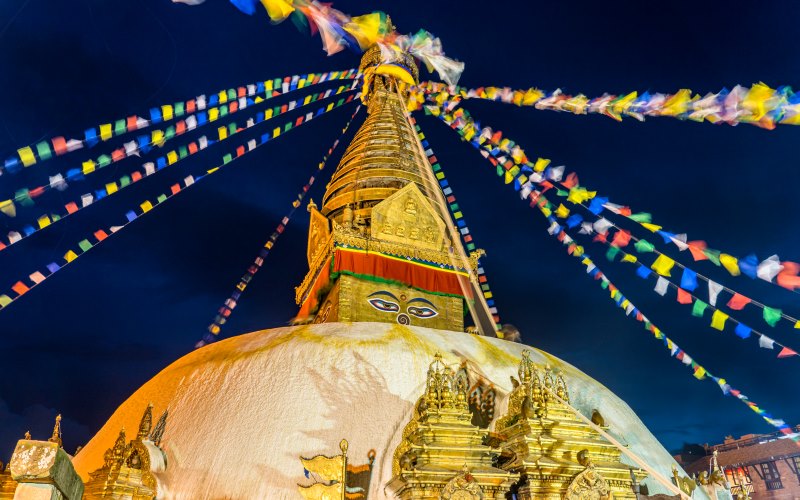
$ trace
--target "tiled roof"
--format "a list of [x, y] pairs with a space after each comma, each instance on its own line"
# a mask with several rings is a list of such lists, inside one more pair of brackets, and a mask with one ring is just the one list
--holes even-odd
[[[723, 467], [731, 465], [761, 463], [767, 461], [788, 456], [800, 455], [800, 444], [796, 443], [790, 439], [776, 439], [776, 440], [763, 443], [718, 452], [718, 464]], [[685, 467], [686, 472], [692, 474], [708, 469], [712, 457], [709, 455], [698, 460]]]

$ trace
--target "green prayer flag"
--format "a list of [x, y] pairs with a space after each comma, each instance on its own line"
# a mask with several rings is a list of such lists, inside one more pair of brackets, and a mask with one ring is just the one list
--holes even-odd
[[121, 188], [125, 187], [131, 184], [131, 179], [128, 175], [121, 177], [119, 181], [120, 187]]
[[233, 122], [228, 125], [228, 133], [229, 135], [233, 135], [236, 133], [237, 129], [236, 123], [234, 122]]
[[285, 125], [283, 132], [287, 132], [292, 129], [292, 124], [291, 122], [287, 122]]
[[228, 106], [226, 103], [225, 105], [221, 105], [219, 108], [219, 115], [220, 117], [224, 117], [228, 115]]
[[174, 126], [170, 126], [165, 130], [164, 134], [164, 138], [165, 140], [169, 140], [175, 137], [175, 128]]
[[605, 290], [606, 289], [608, 288], [609, 284], [609, 282], [604, 280], [604, 281], [601, 282], [601, 288]]
[[692, 315], [696, 317], [702, 317], [705, 311], [708, 306], [708, 304], [699, 299], [695, 299], [692, 311]]
[[84, 252], [85, 252], [92, 248], [92, 245], [86, 238], [78, 243], [79, 248]]
[[614, 246], [610, 247], [609, 248], [606, 254], [606, 257], [609, 261], [613, 261], [617, 255], [620, 251], [621, 250], [617, 247], [612, 247]]
[[653, 244], [644, 239], [641, 239], [635, 242], [634, 246], [637, 252], [642, 253], [647, 253], [652, 252], [656, 249]]
[[50, 147], [47, 142], [42, 141], [36, 145], [38, 157], [42, 160], [46, 160], [52, 158], [52, 153]]
[[235, 100], [237, 99], [237, 95], [236, 90], [231, 88], [232, 89], [228, 89], [227, 94], [228, 100]]
[[183, 102], [176, 102], [174, 106], [174, 115], [178, 117], [182, 116], [183, 115], [185, 111], [184, 104]]
[[186, 146], [183, 145], [179, 147], [179, 158], [182, 159], [183, 159], [188, 156], [188, 150]]
[[24, 188], [15, 192], [14, 199], [18, 204], [24, 207], [32, 206], [34, 204], [33, 200], [30, 195], [30, 189]]
[[569, 192], [564, 190], [559, 189], [558, 188], [556, 193], [558, 196], [565, 197], [569, 195]]
[[722, 265], [721, 264], [720, 259], [720, 253], [718, 250], [708, 249], [704, 249], [703, 252], [706, 257], [713, 263], [718, 266]]
[[97, 159], [97, 168], [102, 168], [111, 164], [112, 163], [112, 159], [110, 156], [106, 155], [100, 155]]
[[223, 164], [225, 164], [229, 163], [232, 159], [232, 155], [229, 153], [223, 156]]
[[765, 306], [763, 310], [763, 317], [766, 323], [773, 327], [775, 326], [782, 316], [782, 310]]
[[161, 195], [157, 197], [157, 201], [158, 203], [162, 203], [167, 200], [167, 196], [165, 194], [161, 194]]
[[647, 213], [637, 213], [629, 216], [630, 219], [640, 223], [644, 222], [645, 223], [649, 223], [653, 220], [651, 214]]
[[126, 133], [127, 131], [126, 120], [118, 120], [115, 122], [114, 131], [114, 135], [121, 135]]

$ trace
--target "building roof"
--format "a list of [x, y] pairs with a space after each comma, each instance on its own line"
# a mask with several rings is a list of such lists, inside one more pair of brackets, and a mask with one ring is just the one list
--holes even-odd
[[[753, 464], [790, 456], [800, 455], [800, 444], [796, 443], [790, 439], [780, 439], [776, 438], [771, 440], [749, 444], [744, 444], [738, 447], [725, 446], [723, 450], [718, 450], [718, 464], [723, 467], [732, 465]], [[704, 470], [708, 470], [712, 455], [707, 455], [685, 467], [686, 472], [691, 474], [698, 473]]]

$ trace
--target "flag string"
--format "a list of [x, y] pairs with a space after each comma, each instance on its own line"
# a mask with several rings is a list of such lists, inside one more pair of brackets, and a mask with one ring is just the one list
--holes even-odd
[[573, 113], [579, 115], [600, 114], [621, 122], [624, 115], [644, 122], [645, 117], [671, 117], [684, 120], [736, 126], [740, 123], [751, 124], [769, 130], [775, 129], [777, 125], [800, 125], [800, 94], [795, 94], [790, 86], [783, 86], [773, 89], [763, 83], [757, 83], [749, 87], [737, 85], [730, 90], [724, 89], [717, 93], [695, 94], [689, 89], [682, 89], [673, 94], [631, 92], [623, 95], [606, 94], [591, 99], [582, 94], [574, 96], [564, 93], [559, 89], [552, 92], [546, 92], [535, 88], [521, 89], [486, 87], [471, 89], [460, 87], [451, 87], [439, 82], [423, 82], [418, 87], [418, 92], [412, 99], [418, 105], [425, 100], [439, 104], [456, 99], [482, 99], [545, 110]]
[[137, 131], [145, 129], [153, 124], [167, 122], [185, 115], [203, 111], [208, 106], [237, 101], [263, 93], [270, 97], [269, 92], [277, 91], [283, 93], [310, 85], [337, 79], [352, 79], [357, 77], [357, 69], [351, 69], [318, 74], [292, 75], [220, 91], [209, 96], [201, 95], [191, 99], [154, 107], [149, 110], [149, 119], [135, 115], [86, 129], [83, 138], [66, 139], [62, 136], [55, 137], [19, 148], [14, 155], [8, 157], [0, 166], [0, 176], [5, 173], [14, 174], [27, 167], [88, 147]]
[[71, 201], [64, 205], [64, 212], [44, 214], [36, 218], [35, 225], [29, 224], [17, 230], [10, 231], [5, 238], [0, 239], [0, 252], [5, 249], [40, 231], [93, 204], [98, 201], [114, 194], [144, 178], [153, 175], [161, 170], [197, 153], [218, 142], [222, 142], [239, 133], [284, 114], [304, 107], [324, 99], [354, 90], [357, 82], [350, 87], [342, 86], [335, 90], [330, 89], [322, 93], [307, 96], [302, 99], [293, 100], [282, 106], [257, 112], [255, 118], [249, 119], [245, 128], [239, 128], [234, 121], [218, 128], [216, 139], [203, 135], [196, 141], [191, 141], [149, 162], [143, 163], [137, 170], [114, 181], [107, 183], [98, 190], [81, 195], [80, 199]]
[[[634, 305], [630, 302], [597, 266], [581, 246], [576, 243], [562, 227], [556, 234], [554, 230], [552, 236], [558, 238], [565, 247], [569, 255], [580, 259], [586, 267], [587, 273], [599, 281], [602, 288], [610, 290], [614, 300], [628, 315], [632, 315], [636, 320], [644, 324], [645, 329], [653, 334], [655, 338], [661, 340], [672, 356], [691, 368], [696, 379], [701, 380], [709, 378], [715, 382], [725, 395], [732, 395], [761, 417], [768, 423], [796, 442], [800, 441], [800, 434], [794, 433], [789, 425], [783, 420], [775, 417], [752, 401], [747, 396], [737, 389], [733, 388], [725, 379], [714, 375], [696, 361], [667, 336], [656, 326]], [[543, 194], [537, 190], [532, 190], [522, 199], [532, 199], [531, 206], [539, 209], [543, 216], [552, 218], [552, 206]], [[465, 142], [472, 143], [457, 126], [455, 115], [443, 111], [439, 115], [442, 121], [458, 132], [459, 137]], [[479, 149], [482, 155], [489, 160], [497, 169], [499, 176], [504, 176], [503, 167], [500, 162], [484, 150]], [[520, 191], [522, 185], [514, 184], [515, 190]], [[622, 307], [623, 302], [626, 306]]]
[[[607, 198], [602, 198], [580, 186], [575, 173], [568, 175], [566, 181], [562, 181], [565, 166], [549, 167], [550, 160], [540, 158], [534, 163], [530, 162], [522, 149], [512, 141], [506, 138], [501, 140], [502, 132], [493, 132], [490, 127], [480, 128], [466, 110], [459, 109], [454, 114], [451, 126], [463, 134], [466, 140], [486, 156], [492, 156], [498, 164], [498, 173], [504, 175], [508, 184], [512, 182], [525, 198], [533, 185], [541, 185], [548, 189], [554, 187], [551, 181], [564, 189], [556, 189], [557, 196], [566, 197], [568, 202], [582, 205], [586, 210], [598, 217], [604, 207], [611, 207], [613, 213], [620, 213], [619, 206], [609, 203]], [[638, 243], [635, 247], [638, 252], [656, 252], [661, 258], [662, 262], [676, 265], [689, 274], [708, 283], [710, 294], [716, 296], [721, 291], [731, 294], [738, 301], [746, 301], [762, 309], [765, 321], [772, 327], [777, 319], [783, 319], [793, 325], [795, 329], [800, 329], [800, 321], [777, 308], [770, 307], [756, 300], [748, 298], [732, 289], [717, 283], [710, 278], [668, 257], [647, 241], [636, 237], [604, 218], [600, 218], [598, 226], [605, 233], [610, 228], [616, 228], [622, 242], [628, 238]], [[598, 230], [577, 215], [570, 216], [567, 207], [559, 207], [556, 211], [565, 216], [569, 224], [581, 225], [581, 231]], [[663, 239], [674, 243], [684, 250], [688, 248], [694, 255], [693, 242], [685, 242], [685, 236], [663, 233]], [[784, 262], [787, 268], [794, 263]], [[629, 214], [635, 219], [638, 214]], [[482, 129], [479, 135], [474, 132]], [[584, 204], [591, 199], [590, 205]], [[768, 277], [761, 273], [764, 278]]]
[[255, 275], [261, 268], [268, 255], [300, 205], [305, 196], [316, 181], [316, 176], [323, 171], [331, 154], [336, 150], [341, 139], [346, 133], [362, 106], [358, 105], [343, 129], [317, 166], [315, 171], [297, 194], [287, 215], [283, 217], [248, 269], [240, 279], [231, 295], [226, 299], [201, 340], [195, 344], [195, 348], [201, 347], [217, 340], [222, 328], [226, 323], [239, 302], [241, 295]]
[[181, 181], [170, 186], [169, 192], [159, 195], [154, 201], [146, 200], [125, 213], [125, 222], [116, 226], [111, 226], [108, 230], [100, 229], [94, 232], [88, 237], [77, 243], [77, 250], [69, 249], [59, 261], [50, 263], [42, 270], [38, 270], [30, 274], [26, 279], [17, 281], [11, 288], [11, 294], [0, 294], [0, 310], [3, 310], [33, 289], [110, 237], [136, 220], [201, 180], [219, 172], [222, 168], [261, 146], [315, 118], [351, 102], [360, 95], [355, 93], [320, 108], [308, 118], [301, 117], [296, 121], [287, 121], [283, 127], [277, 127], [270, 133], [265, 133], [258, 139], [253, 139], [237, 147], [234, 153], [229, 153], [224, 155], [221, 163], [197, 177], [189, 175]]
[[[462, 209], [459, 205], [451, 187], [443, 171], [439, 161], [416, 121], [412, 117], [411, 122], [414, 127], [419, 138], [437, 181], [441, 186], [449, 210], [456, 223], [461, 238], [467, 250], [471, 252], [477, 249], [470, 230], [464, 218]], [[478, 281], [481, 292], [486, 300], [489, 310], [498, 329], [502, 326], [493, 293], [491, 289], [483, 265], [479, 265], [477, 269]]]

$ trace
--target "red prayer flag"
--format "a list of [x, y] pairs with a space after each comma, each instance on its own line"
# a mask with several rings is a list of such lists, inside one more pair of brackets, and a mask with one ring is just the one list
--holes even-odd
[[800, 264], [788, 261], [780, 262], [783, 266], [783, 270], [777, 275], [776, 282], [778, 285], [787, 289], [792, 290], [800, 287], [800, 278], [797, 273], [800, 272]]
[[102, 241], [108, 237], [108, 234], [103, 230], [99, 230], [94, 233], [95, 238], [99, 241], [98, 242]]
[[236, 155], [237, 157], [241, 156], [245, 154], [245, 150], [244, 146], [238, 146], [236, 150]]
[[695, 261], [707, 260], [709, 258], [705, 255], [704, 250], [708, 247], [705, 241], [699, 240], [697, 241], [691, 241], [687, 243], [689, 249]]
[[180, 191], [180, 187], [179, 184], [174, 184], [170, 188], [173, 195], [178, 193]]
[[4, 243], [0, 242], [0, 250], [2, 250], [6, 248], [6, 245]]
[[742, 295], [738, 293], [734, 293], [733, 297], [728, 301], [727, 306], [734, 310], [742, 310], [747, 304], [751, 302], [751, 299]]
[[612, 240], [611, 245], [619, 248], [624, 247], [628, 245], [631, 239], [631, 233], [626, 230], [618, 230]]
[[17, 283], [12, 286], [12, 290], [21, 296], [22, 295], [29, 291], [29, 287], [19, 280]]
[[464, 236], [464, 241], [468, 243], [471, 242], [472, 242], [473, 239], [471, 235], [469, 234], [468, 234]]
[[190, 155], [198, 152], [198, 147], [196, 143], [194, 142], [193, 142], [188, 145], [188, 150]]
[[186, 102], [186, 112], [189, 113], [194, 113], [196, 109], [196, 103], [195, 99], [192, 99]]
[[246, 88], [244, 87], [239, 87], [237, 90], [237, 95], [239, 98], [244, 97], [245, 97], [246, 93]]
[[288, 105], [284, 104], [280, 109], [280, 112], [283, 113], [287, 112], [288, 108]]
[[36, 188], [31, 190], [30, 189], [29, 195], [31, 198], [35, 198], [43, 194], [45, 190], [45, 186], [40, 186]]
[[798, 354], [797, 352], [789, 348], [784, 346], [777, 356], [779, 358], [791, 357], [792, 356], [797, 356]]
[[55, 137], [51, 141], [56, 154], [59, 156], [67, 152], [66, 142], [64, 137]]
[[111, 154], [112, 158], [112, 161], [115, 162], [119, 161], [125, 158], [125, 151], [122, 147], [119, 149], [113, 150]]
[[129, 116], [127, 119], [126, 127], [128, 132], [137, 130], [137, 118], [134, 114], [134, 116]]
[[68, 214], [71, 214], [79, 210], [75, 202], [71, 202], [65, 205], [65, 209], [67, 210]]
[[236, 101], [232, 101], [229, 105], [229, 111], [232, 113], [237, 111], [238, 109], [238, 102]]
[[691, 304], [692, 302], [692, 296], [686, 291], [679, 287], [677, 290], [677, 301], [682, 304]]
[[143, 177], [141, 173], [137, 171], [138, 172], [133, 172], [131, 175], [132, 182], [136, 182], [142, 179], [142, 177]]
[[429, 157], [429, 160], [432, 165], [433, 164], [437, 163], [438, 160], [437, 159], [435, 155], [433, 155]]
[[181, 120], [176, 123], [176, 135], [180, 135], [186, 132], [186, 124], [184, 120]]
[[302, 124], [304, 119], [304, 116], [299, 116], [296, 121], [295, 124], [295, 126], [298, 126]]
[[607, 234], [602, 234], [598, 233], [593, 239], [594, 242], [599, 242], [606, 243], [607, 241]]
[[569, 174], [568, 175], [566, 179], [566, 180], [562, 182], [562, 185], [566, 188], [570, 189], [578, 185], [578, 176], [574, 172]]

